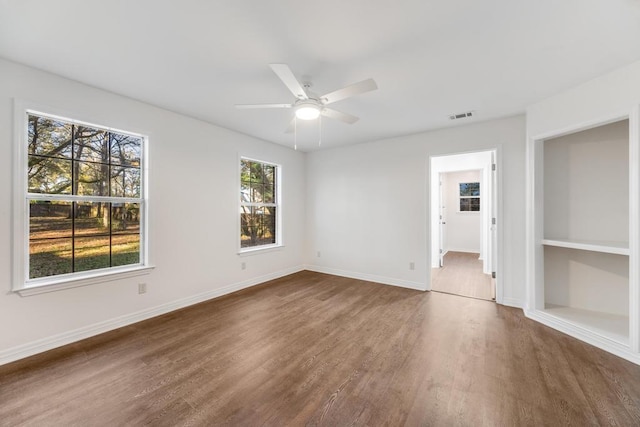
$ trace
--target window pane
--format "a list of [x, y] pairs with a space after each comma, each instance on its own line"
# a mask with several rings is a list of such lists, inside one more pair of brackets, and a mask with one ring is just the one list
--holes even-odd
[[71, 161], [62, 159], [34, 156], [30, 155], [28, 161], [28, 191], [31, 193], [56, 194], [71, 194], [72, 190], [71, 181]]
[[256, 213], [257, 207], [243, 207], [243, 213], [241, 215], [241, 247], [249, 247], [259, 245], [259, 235], [261, 223], [260, 222], [260, 216]]
[[32, 279], [70, 273], [72, 272], [72, 238], [52, 239], [35, 239], [29, 241], [29, 278]]
[[466, 198], [461, 198], [460, 201], [460, 211], [480, 211], [480, 198], [472, 197], [468, 197]]
[[241, 194], [240, 196], [241, 202], [247, 203], [251, 202], [251, 195], [250, 184], [243, 182], [241, 182]]
[[137, 137], [115, 133], [111, 133], [111, 163], [116, 164], [134, 166], [140, 166], [142, 143], [142, 139]]
[[251, 181], [251, 174], [250, 172], [251, 168], [250, 161], [246, 160], [241, 160], [241, 181], [243, 182], [247, 182], [247, 183]]
[[106, 131], [101, 130], [85, 126], [77, 125], [75, 129], [74, 151], [73, 155], [75, 160], [108, 163], [109, 161], [109, 145]]
[[109, 190], [109, 166], [104, 164], [74, 161], [75, 170], [76, 190], [74, 194], [80, 195], [101, 196], [108, 196]]
[[45, 202], [31, 201], [29, 207], [29, 278], [35, 278], [63, 274], [72, 272], [72, 204], [67, 202]]
[[480, 191], [479, 182], [474, 182], [472, 183], [461, 183], [459, 184], [460, 188], [460, 196], [478, 196], [480, 195]]
[[241, 247], [245, 247], [252, 246], [252, 242], [255, 242], [256, 237], [257, 237], [255, 229], [257, 226], [254, 221], [255, 221], [253, 213], [254, 207], [242, 206], [241, 209]]
[[118, 235], [113, 235], [112, 240], [112, 266], [118, 266], [136, 264], [140, 263], [140, 234], [120, 234]]
[[76, 211], [74, 224], [75, 228], [75, 236], [105, 235], [109, 235], [109, 203], [91, 202], [78, 202], [76, 205]]
[[129, 197], [136, 198], [140, 197], [140, 169], [131, 167], [117, 166], [112, 166], [111, 171], [111, 196], [118, 197]]
[[115, 234], [121, 234], [126, 233], [128, 234], [140, 232], [140, 204], [136, 203], [112, 203], [112, 232]]
[[29, 207], [30, 212], [29, 225], [29, 239], [47, 239], [65, 237], [72, 237], [72, 203], [66, 202], [31, 201]]
[[254, 203], [261, 203], [264, 201], [263, 198], [263, 186], [262, 186], [258, 184], [251, 184], [251, 202]]
[[264, 204], [265, 203], [275, 203], [275, 193], [273, 187], [267, 185], [263, 187], [263, 192], [262, 196]]
[[251, 182], [256, 183], [262, 183], [262, 179], [263, 171], [262, 164], [257, 162], [250, 162], [251, 174]]
[[74, 254], [74, 271], [85, 271], [110, 267], [110, 240], [109, 236], [92, 236], [90, 237], [79, 237], [75, 239]]
[[264, 165], [264, 187], [263, 198], [265, 203], [275, 203], [276, 184], [275, 179], [276, 179], [275, 166], [268, 165]]
[[276, 232], [275, 228], [276, 222], [275, 211], [275, 207], [243, 207], [243, 212], [241, 215], [241, 247], [249, 247], [270, 244], [276, 243]]
[[275, 171], [275, 166], [268, 165], [264, 165], [264, 183], [266, 184], [273, 185], [274, 181]]
[[32, 115], [28, 115], [28, 135], [29, 141], [28, 154], [35, 154], [48, 157], [71, 158], [71, 124]]
[[269, 207], [264, 209], [263, 220], [262, 218], [263, 233], [262, 237], [264, 242], [266, 242], [262, 244], [272, 244], [276, 242], [276, 207]]

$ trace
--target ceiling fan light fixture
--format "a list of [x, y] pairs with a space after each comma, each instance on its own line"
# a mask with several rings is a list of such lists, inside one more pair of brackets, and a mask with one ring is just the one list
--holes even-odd
[[296, 109], [295, 113], [297, 118], [303, 120], [313, 120], [318, 118], [320, 114], [320, 110], [318, 106], [312, 103], [301, 103]]

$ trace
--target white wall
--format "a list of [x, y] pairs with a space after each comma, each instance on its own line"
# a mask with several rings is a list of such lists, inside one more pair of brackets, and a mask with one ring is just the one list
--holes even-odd
[[627, 115], [633, 107], [640, 104], [640, 60], [625, 67], [621, 68], [554, 96], [532, 105], [527, 108], [527, 137], [533, 137], [549, 133], [553, 133], [582, 123], [596, 121], [616, 115]]
[[[262, 141], [37, 70], [0, 60], [0, 150], [3, 154], [0, 158], [0, 241], [0, 285], [4, 291], [0, 293], [0, 363], [58, 344], [62, 344], [146, 316], [217, 295], [302, 268], [305, 230], [305, 155], [290, 149]], [[14, 97], [52, 107], [51, 113], [69, 114], [76, 119], [149, 135], [150, 257], [156, 268], [151, 275], [26, 297], [11, 292], [11, 237], [12, 181], [13, 107]], [[237, 253], [238, 227], [239, 155], [282, 164], [284, 248], [241, 258]], [[137, 295], [137, 284], [140, 280], [148, 283], [148, 294]], [[246, 271], [239, 268], [242, 261], [246, 262]]]
[[450, 172], [445, 174], [446, 178], [443, 182], [444, 201], [445, 211], [445, 218], [447, 230], [444, 246], [445, 251], [465, 252], [478, 253], [480, 256], [481, 246], [481, 212], [459, 212], [459, 183], [481, 182], [481, 170], [470, 171]]
[[[498, 148], [504, 195], [501, 231], [502, 245], [505, 249], [501, 260], [504, 291], [502, 303], [519, 306], [524, 300], [525, 203], [525, 128], [524, 115], [508, 118], [334, 149], [310, 153], [307, 158], [308, 257], [311, 269], [376, 280], [381, 282], [424, 289], [428, 286], [431, 254], [429, 224], [429, 157], [440, 155]], [[415, 262], [415, 270], [409, 270], [409, 262]]]

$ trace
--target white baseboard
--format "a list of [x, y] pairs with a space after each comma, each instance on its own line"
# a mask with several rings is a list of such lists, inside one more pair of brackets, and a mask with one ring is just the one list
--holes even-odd
[[524, 308], [524, 304], [522, 300], [511, 298], [503, 297], [501, 303], [503, 305], [511, 307], [523, 309]]
[[310, 271], [357, 279], [367, 281], [417, 290], [426, 291], [426, 284], [422, 283], [393, 278], [363, 273], [342, 270], [319, 266], [313, 265], [305, 265], [305, 269]]
[[534, 310], [524, 309], [524, 313], [526, 317], [580, 340], [634, 363], [640, 366], [640, 354], [632, 351], [629, 347], [595, 333], [589, 330], [539, 310]]
[[125, 315], [45, 338], [15, 347], [0, 351], [0, 365], [6, 364], [24, 358], [87, 338], [176, 310], [215, 298], [291, 274], [304, 270], [303, 266], [298, 266], [254, 278], [174, 301], [151, 308]]

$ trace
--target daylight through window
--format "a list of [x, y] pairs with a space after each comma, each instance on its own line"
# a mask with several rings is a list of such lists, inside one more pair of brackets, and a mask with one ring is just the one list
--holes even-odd
[[27, 112], [28, 142], [27, 192], [28, 214], [28, 280], [124, 266], [143, 264], [142, 225], [145, 202], [143, 197], [142, 176], [143, 137]]
[[480, 211], [480, 186], [479, 182], [473, 182], [469, 183], [459, 183], [459, 198], [460, 202], [459, 204], [460, 208], [458, 209], [462, 212], [469, 211]]
[[279, 167], [275, 165], [247, 159], [241, 159], [241, 168], [240, 215], [240, 249], [279, 244], [278, 230], [279, 190], [279, 184], [278, 179]]

